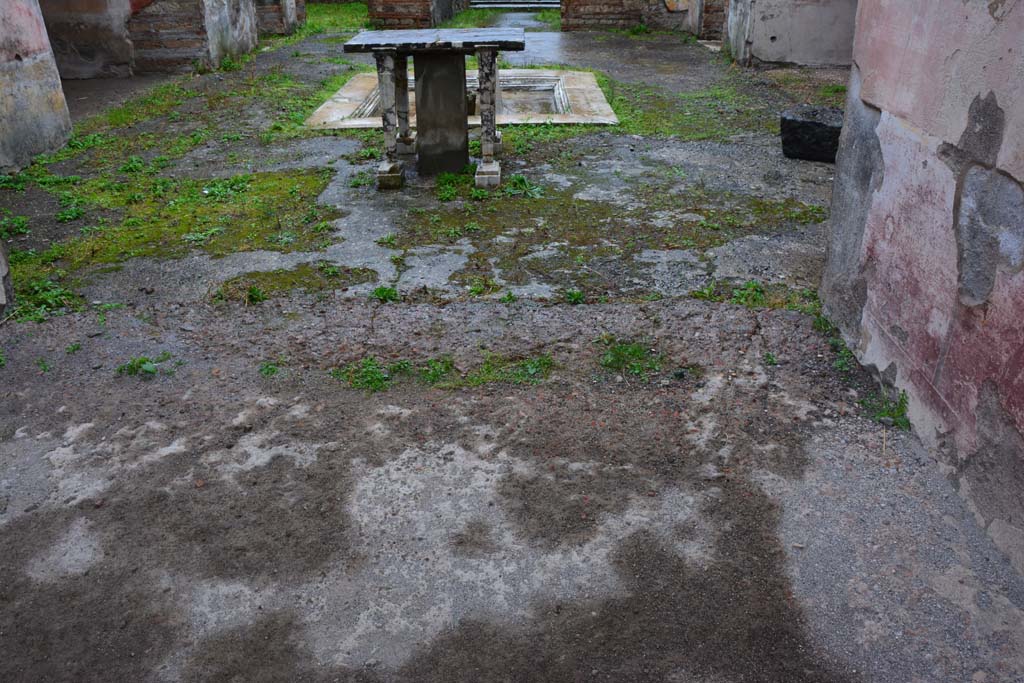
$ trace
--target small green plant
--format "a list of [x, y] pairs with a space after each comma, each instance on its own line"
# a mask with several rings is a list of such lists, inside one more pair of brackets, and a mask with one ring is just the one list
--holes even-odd
[[470, 199], [477, 201], [482, 201], [486, 200], [490, 197], [490, 193], [488, 190], [480, 188], [472, 188], [470, 191]]
[[325, 261], [318, 262], [317, 268], [324, 277], [334, 278], [340, 276], [341, 272], [340, 267]]
[[199, 245], [204, 244], [211, 238], [224, 232], [224, 228], [215, 226], [203, 231], [196, 231], [188, 233], [182, 236], [182, 239], [192, 245]]
[[268, 238], [268, 241], [283, 246], [288, 246], [298, 241], [299, 235], [293, 231], [287, 230], [283, 230]]
[[5, 353], [1, 348], [0, 350], [0, 368], [4, 368], [6, 365], [7, 360], [6, 357]]
[[65, 348], [65, 352], [69, 355], [78, 352], [82, 347], [81, 343], [76, 342], [69, 345]]
[[226, 201], [248, 191], [253, 181], [253, 176], [249, 175], [241, 175], [233, 177], [215, 180], [206, 185], [202, 189], [202, 193], [207, 199], [215, 201]]
[[244, 298], [244, 302], [248, 305], [254, 305], [265, 301], [269, 298], [264, 290], [257, 286], [253, 285], [247, 289]]
[[368, 171], [360, 171], [351, 177], [349, 184], [351, 188], [358, 188], [372, 186], [375, 182], [374, 175]]
[[902, 390], [895, 401], [882, 391], [874, 396], [864, 399], [860, 403], [870, 414], [871, 419], [907, 431], [911, 430], [911, 424], [907, 416], [908, 406], [908, 394]]
[[9, 240], [18, 235], [28, 235], [31, 231], [28, 227], [28, 220], [26, 217], [13, 215], [11, 211], [0, 207], [0, 240]]
[[124, 304], [118, 303], [101, 303], [95, 306], [97, 312], [97, 323], [101, 326], [105, 326], [107, 322], [107, 312], [122, 308]]
[[777, 358], [772, 352], [766, 352], [763, 356], [763, 361], [765, 365], [770, 367], [779, 365]]
[[651, 30], [646, 24], [640, 23], [635, 25], [628, 29], [628, 34], [634, 36], [644, 35], [651, 33]]
[[823, 315], [819, 314], [815, 318], [813, 325], [814, 329], [817, 331], [830, 336], [834, 335], [837, 331], [837, 329], [829, 319]]
[[839, 337], [833, 337], [829, 339], [829, 344], [836, 356], [832, 366], [843, 375], [848, 375], [853, 371], [857, 364], [856, 358], [852, 351], [849, 349], [843, 339]]
[[718, 283], [713, 280], [703, 287], [692, 291], [690, 295], [694, 298], [702, 300], [715, 302], [722, 301], [723, 297], [718, 294]]
[[437, 384], [453, 373], [454, 369], [454, 363], [450, 357], [443, 357], [441, 358], [428, 360], [426, 364], [419, 369], [419, 375], [422, 380], [430, 384]]
[[74, 293], [54, 280], [44, 278], [37, 278], [28, 282], [18, 290], [17, 307], [14, 314], [15, 319], [20, 322], [43, 322], [47, 317], [54, 315], [71, 306], [74, 301]]
[[566, 302], [572, 305], [577, 305], [585, 303], [585, 296], [582, 291], [574, 289], [564, 291], [564, 298]]
[[543, 187], [533, 183], [523, 175], [516, 174], [509, 177], [503, 189], [504, 193], [508, 196], [521, 197], [535, 199], [544, 197]]
[[222, 58], [220, 64], [220, 70], [228, 72], [237, 71], [243, 69], [244, 62], [236, 59], [229, 55]]
[[118, 170], [123, 173], [134, 174], [138, 173], [144, 170], [145, 166], [145, 163], [141, 157], [136, 155], [131, 155], [125, 163], [120, 166]]
[[477, 277], [472, 279], [468, 287], [468, 293], [474, 297], [479, 297], [497, 290], [499, 287], [494, 281], [489, 278], [483, 277]]
[[554, 366], [554, 362], [548, 355], [542, 355], [521, 359], [510, 358], [492, 354], [487, 354], [483, 363], [460, 380], [447, 386], [478, 386], [491, 383], [526, 384], [537, 384], [547, 378]]
[[167, 361], [172, 357], [170, 353], [165, 351], [155, 358], [152, 359], [146, 356], [134, 357], [116, 369], [117, 375], [138, 376], [145, 378], [150, 378], [158, 374], [160, 370], [159, 365]]
[[36, 362], [37, 367], [39, 368], [42, 373], [48, 373], [53, 367], [43, 358], [39, 358]]
[[406, 361], [386, 366], [375, 358], [368, 357], [357, 363], [352, 363], [341, 369], [336, 368], [329, 373], [336, 379], [346, 381], [352, 388], [361, 389], [373, 393], [387, 389], [396, 375], [406, 374], [412, 366]]
[[663, 358], [647, 346], [637, 342], [623, 342], [608, 338], [602, 341], [608, 346], [599, 361], [601, 366], [607, 369], [644, 378], [660, 371]]
[[400, 295], [396, 288], [385, 286], [381, 286], [374, 289], [371, 293], [371, 297], [382, 303], [397, 302], [400, 300]]
[[732, 295], [730, 299], [730, 303], [741, 305], [751, 308], [763, 307], [767, 305], [766, 291], [763, 285], [756, 281], [752, 280], [746, 282], [741, 287], [732, 289]]
[[281, 370], [280, 366], [274, 362], [266, 361], [261, 363], [258, 369], [259, 374], [265, 378], [275, 377]]
[[79, 219], [85, 215], [85, 210], [76, 204], [60, 210], [55, 214], [55, 218], [57, 221], [62, 223], [69, 222]]
[[376, 240], [376, 244], [380, 246], [392, 249], [397, 249], [397, 236], [394, 234], [388, 234]]
[[439, 201], [446, 202], [456, 199], [458, 195], [457, 187], [453, 185], [441, 185], [439, 181], [437, 189], [437, 197]]
[[512, 291], [508, 291], [498, 300], [502, 303], [509, 304], [513, 303], [517, 301], [517, 297]]

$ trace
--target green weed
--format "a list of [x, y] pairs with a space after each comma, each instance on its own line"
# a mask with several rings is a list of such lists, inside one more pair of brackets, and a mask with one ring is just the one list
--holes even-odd
[[663, 357], [647, 346], [637, 342], [624, 342], [611, 339], [606, 339], [602, 340], [607, 346], [599, 361], [602, 367], [614, 371], [645, 378], [660, 371], [663, 361]]
[[730, 303], [741, 305], [751, 308], [756, 308], [765, 307], [768, 303], [764, 286], [759, 282], [751, 280], [745, 283], [741, 287], [732, 289], [732, 295], [730, 299]]
[[371, 297], [382, 303], [397, 302], [400, 300], [400, 295], [396, 288], [385, 286], [381, 286], [374, 289], [371, 293]]
[[912, 427], [907, 415], [908, 407], [908, 396], [905, 391], [901, 391], [897, 399], [893, 401], [885, 392], [880, 392], [874, 396], [864, 399], [860, 403], [869, 413], [872, 420], [893, 426], [901, 430], [909, 431]]
[[170, 353], [165, 351], [155, 358], [150, 358], [146, 356], [134, 357], [116, 368], [117, 375], [138, 376], [145, 378], [150, 378], [157, 375], [160, 371], [159, 365], [167, 361], [172, 357]]

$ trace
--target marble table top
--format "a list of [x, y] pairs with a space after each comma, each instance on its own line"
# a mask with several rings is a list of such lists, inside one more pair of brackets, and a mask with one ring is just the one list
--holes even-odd
[[458, 51], [470, 53], [482, 46], [495, 46], [498, 50], [511, 51], [521, 51], [525, 49], [525, 34], [522, 28], [473, 28], [469, 29], [435, 29], [362, 31], [343, 46], [346, 53], [391, 50], [402, 52], [445, 51]]

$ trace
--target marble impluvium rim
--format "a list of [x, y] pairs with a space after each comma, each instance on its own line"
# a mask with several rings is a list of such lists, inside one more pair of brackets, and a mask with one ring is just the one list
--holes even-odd
[[[589, 72], [525, 69], [502, 69], [499, 73], [499, 88], [504, 91], [529, 90], [551, 90], [554, 112], [529, 112], [501, 113], [497, 114], [497, 124], [617, 124], [618, 120], [597, 83], [595, 76]], [[376, 73], [367, 72], [355, 75], [305, 122], [306, 127], [321, 129], [382, 128], [381, 117], [375, 113], [379, 103]], [[476, 90], [476, 73], [467, 72], [467, 88], [470, 93]], [[480, 126], [480, 116], [470, 116], [469, 126]], [[410, 125], [415, 128], [415, 113], [410, 116]], [[410, 73], [409, 84], [412, 89], [414, 82]]]

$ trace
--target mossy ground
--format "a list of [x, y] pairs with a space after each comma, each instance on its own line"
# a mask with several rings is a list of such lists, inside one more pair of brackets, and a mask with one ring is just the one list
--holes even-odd
[[[472, 189], [471, 172], [441, 179], [439, 194], [449, 199], [433, 209], [417, 208], [410, 211], [401, 231], [388, 240], [388, 247], [405, 250], [428, 245], [470, 242], [474, 249], [465, 268], [453, 275], [452, 280], [465, 285], [471, 295], [478, 296], [500, 292], [497, 280], [521, 286], [537, 279], [558, 281], [564, 287], [577, 287], [590, 298], [608, 294], [608, 283], [587, 263], [608, 258], [627, 259], [645, 250], [689, 249], [699, 253], [747, 235], [772, 232], [817, 223], [828, 217], [827, 209], [788, 198], [775, 200], [729, 193], [710, 193], [667, 170], [665, 176], [631, 188], [629, 203], [575, 199], [576, 189], [536, 188], [544, 195], [536, 198], [507, 192], [516, 184], [509, 178], [503, 190], [482, 193]], [[543, 250], [544, 258], [534, 257]]]
[[[25, 172], [0, 178], [0, 201], [32, 187], [57, 199], [53, 235], [12, 255], [13, 278], [30, 320], [81, 302], [76, 291], [90, 275], [113, 269], [133, 257], [177, 258], [197, 250], [215, 257], [249, 250], [316, 251], [332, 243], [330, 221], [341, 213], [315, 201], [335, 173], [329, 168], [281, 172], [229, 173], [257, 159], [267, 147], [296, 138], [351, 137], [362, 145], [345, 158], [356, 165], [382, 156], [378, 131], [309, 131], [302, 122], [354, 74], [372, 67], [317, 47], [367, 26], [365, 4], [310, 5], [308, 23], [293, 36], [264, 41], [260, 52], [223, 64], [221, 73], [178, 77], [78, 124], [66, 148], [40, 157]], [[675, 193], [684, 179], [667, 168], [664, 177], [631, 187], [635, 202], [628, 208], [611, 202], [575, 200], [571, 190], [545, 188], [543, 198], [497, 193], [473, 196], [465, 175], [450, 188], [452, 201], [410, 213], [394, 245], [400, 249], [468, 240], [476, 250], [466, 267], [452, 276], [472, 297], [498, 293], [497, 277], [514, 285], [554, 274], [563, 286], [581, 290], [589, 301], [608, 287], [588, 264], [595, 259], [627, 258], [645, 249], [707, 249], [748, 234], [822, 220], [824, 210], [792, 200], [776, 201], [719, 193], [709, 196], [693, 185]], [[723, 70], [711, 85], [685, 92], [671, 92], [651, 83], [622, 81], [596, 71], [598, 82], [621, 122], [615, 126], [504, 126], [506, 156], [567, 167], [577, 160], [564, 141], [601, 132], [690, 141], [729, 141], [733, 136], [776, 131], [776, 112], [757, 93], [749, 76]], [[222, 169], [216, 178], [176, 170], [179, 159], [215, 145]], [[279, 271], [270, 279], [314, 291], [330, 284], [284, 276]], [[658, 212], [688, 212], [701, 218], [665, 223]], [[628, 34], [635, 39], [674, 38], [639, 29]], [[546, 244], [554, 247], [544, 259], [528, 258]], [[539, 65], [543, 68], [587, 69], [580, 65]], [[401, 271], [403, 254], [392, 255]]]
[[344, 268], [325, 261], [314, 264], [302, 264], [293, 268], [270, 271], [255, 271], [227, 280], [211, 294], [212, 301], [239, 301], [247, 303], [260, 303], [256, 299], [263, 300], [276, 297], [297, 290], [313, 293], [334, 290], [342, 290], [357, 284], [377, 281], [377, 272], [364, 268]]

